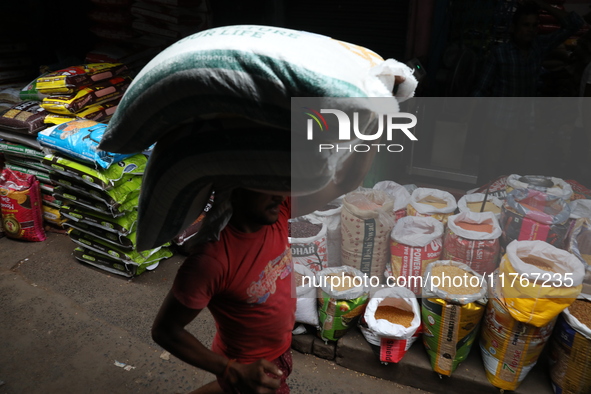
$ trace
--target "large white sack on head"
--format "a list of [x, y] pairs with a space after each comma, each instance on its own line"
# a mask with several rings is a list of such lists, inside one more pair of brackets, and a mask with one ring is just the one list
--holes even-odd
[[159, 54], [142, 69], [124, 95], [101, 143], [101, 149], [113, 152], [137, 152], [151, 145], [180, 123], [226, 116], [237, 116], [286, 130], [290, 129], [291, 97], [392, 97], [395, 75], [401, 75], [407, 79], [398, 89], [397, 100], [402, 101], [413, 96], [417, 83], [409, 67], [392, 59], [386, 61], [369, 49], [315, 34], [275, 27], [250, 25], [220, 27], [200, 32], [178, 41]]

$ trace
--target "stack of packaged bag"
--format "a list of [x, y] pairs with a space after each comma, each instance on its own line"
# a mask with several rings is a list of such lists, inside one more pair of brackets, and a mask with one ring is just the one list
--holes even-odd
[[144, 0], [140, 1], [134, 1], [131, 6], [131, 12], [133, 19], [131, 26], [136, 33], [140, 36], [147, 37], [157, 42], [161, 41], [169, 45], [180, 39], [197, 32], [212, 27], [212, 17], [211, 8], [207, 0]]
[[147, 269], [154, 269], [160, 261], [172, 256], [172, 252], [167, 248], [168, 244], [140, 252], [136, 247], [136, 229], [138, 200], [147, 158], [144, 153], [117, 155], [96, 149], [107, 125], [102, 123], [82, 119], [78, 119], [48, 128], [38, 134], [39, 144], [54, 150], [55, 154], [48, 154], [42, 160], [43, 165], [49, 170], [49, 176], [54, 185], [53, 197], [63, 202], [59, 212], [66, 219], [63, 224], [72, 240], [79, 245], [74, 251], [74, 255], [78, 260], [110, 272], [129, 277], [141, 274]]

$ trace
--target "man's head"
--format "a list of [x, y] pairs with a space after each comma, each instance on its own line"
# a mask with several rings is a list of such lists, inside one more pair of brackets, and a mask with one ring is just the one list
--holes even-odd
[[278, 220], [281, 203], [285, 200], [285, 196], [262, 193], [246, 189], [240, 188], [233, 191], [231, 203], [233, 211], [232, 218], [232, 224], [242, 230], [247, 232], [254, 231], [265, 225], [269, 225], [273, 224]]
[[524, 47], [529, 47], [538, 34], [539, 14], [539, 7], [532, 3], [523, 3], [518, 6], [513, 15], [511, 32], [513, 41], [519, 46]]

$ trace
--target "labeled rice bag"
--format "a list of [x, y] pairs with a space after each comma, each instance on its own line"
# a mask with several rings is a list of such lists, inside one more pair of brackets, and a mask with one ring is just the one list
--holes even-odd
[[137, 210], [132, 210], [119, 217], [114, 217], [101, 214], [97, 212], [81, 209], [65, 204], [60, 209], [60, 213], [65, 217], [70, 220], [83, 223], [92, 226], [124, 236], [128, 235], [135, 231], [137, 223]]
[[46, 235], [43, 226], [41, 199], [39, 187], [39, 182], [34, 176], [25, 174], [9, 169], [3, 169], [0, 175], [0, 191], [1, 215], [3, 227], [7, 236], [14, 239], [19, 239], [29, 241], [45, 241]]
[[43, 94], [48, 94], [73, 93], [96, 82], [111, 78], [120, 74], [126, 70], [126, 66], [120, 63], [95, 63], [70, 67], [43, 75], [37, 79], [37, 90]]
[[138, 264], [131, 262], [125, 262], [106, 256], [105, 255], [83, 247], [76, 247], [73, 253], [75, 258], [80, 261], [106, 271], [127, 277], [131, 277], [139, 275], [147, 270], [151, 270], [155, 269], [161, 260], [171, 257], [172, 253], [164, 249], [159, 253], [152, 255], [150, 259], [142, 263]]
[[451, 193], [441, 190], [429, 188], [417, 188], [412, 192], [410, 203], [407, 210], [408, 216], [430, 216], [440, 221], [445, 225], [447, 222], [447, 218], [452, 215], [457, 207], [457, 204], [455, 199]]
[[50, 154], [43, 158], [43, 162], [49, 169], [70, 177], [80, 180], [86, 184], [95, 188], [102, 189], [110, 189], [122, 183], [122, 179], [127, 175], [143, 175], [147, 162], [147, 157], [142, 154], [136, 154], [116, 163], [105, 169], [95, 169], [76, 161]]
[[47, 127], [44, 123], [44, 119], [47, 113], [39, 104], [38, 102], [32, 101], [27, 101], [13, 106], [5, 112], [0, 115], [0, 129], [12, 132], [24, 134], [35, 134]]
[[318, 308], [321, 338], [326, 341], [335, 341], [346, 334], [347, 331], [356, 324], [359, 316], [363, 315], [368, 301], [369, 295], [365, 287], [361, 271], [349, 266], [329, 268], [316, 273], [316, 284], [319, 285], [318, 292]]
[[60, 153], [76, 159], [107, 169], [114, 163], [117, 163], [133, 155], [131, 154], [116, 154], [104, 151], [98, 149], [98, 145], [108, 125], [90, 120], [72, 120], [72, 121], [47, 128], [38, 134], [38, 141], [44, 146], [54, 149]]
[[69, 116], [77, 113], [90, 105], [97, 104], [120, 98], [123, 94], [129, 85], [131, 80], [129, 77], [116, 77], [102, 81], [81, 89], [72, 95], [64, 96], [54, 95], [44, 98], [40, 105], [48, 112]]
[[464, 264], [451, 261], [437, 261], [429, 265], [424, 277], [424, 282], [422, 306], [423, 342], [430, 358], [433, 370], [442, 375], [450, 376], [460, 363], [467, 358], [479, 330], [480, 322], [484, 314], [486, 305], [487, 283], [484, 278]]
[[582, 293], [587, 294], [591, 296], [591, 218], [580, 218], [575, 221], [568, 238], [566, 250], [574, 255], [583, 263], [585, 270], [585, 276], [584, 276]]
[[314, 272], [317, 272], [327, 268], [327, 228], [326, 224], [312, 217], [307, 216], [290, 220], [289, 225], [289, 240], [292, 256], [294, 262], [305, 266]]

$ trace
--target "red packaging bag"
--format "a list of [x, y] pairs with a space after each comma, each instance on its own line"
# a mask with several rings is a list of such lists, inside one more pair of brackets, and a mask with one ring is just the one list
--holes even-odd
[[39, 182], [35, 176], [21, 173], [10, 169], [5, 169], [1, 172], [0, 179], [0, 199], [2, 224], [7, 237], [29, 241], [45, 241], [46, 235], [43, 226], [43, 217]]

